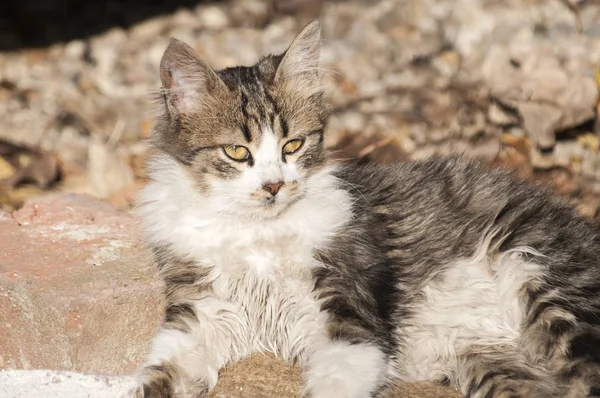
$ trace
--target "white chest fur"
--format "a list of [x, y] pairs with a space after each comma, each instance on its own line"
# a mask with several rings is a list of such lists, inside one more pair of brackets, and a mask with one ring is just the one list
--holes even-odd
[[318, 303], [312, 296], [312, 268], [317, 266], [312, 254], [315, 248], [323, 247], [350, 216], [350, 198], [346, 192], [338, 188], [334, 177], [326, 171], [309, 179], [309, 192], [321, 192], [316, 196], [306, 195], [275, 219], [256, 220], [230, 216], [216, 212], [213, 203], [219, 198], [206, 198], [193, 189], [185, 173], [169, 158], [158, 158], [152, 168], [152, 180], [142, 192], [139, 212], [147, 241], [153, 245], [168, 245], [179, 257], [196, 262], [200, 267], [210, 267], [213, 271], [213, 290], [216, 295], [239, 306], [249, 329], [248, 343], [255, 348], [273, 351], [285, 357], [292, 357], [298, 354], [300, 341], [317, 328], [314, 322], [321, 322]]

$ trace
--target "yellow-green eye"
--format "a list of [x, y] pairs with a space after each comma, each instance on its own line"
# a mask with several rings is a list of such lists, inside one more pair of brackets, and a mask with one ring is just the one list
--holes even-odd
[[295, 139], [288, 141], [284, 146], [282, 152], [283, 150], [283, 154], [287, 155], [292, 154], [299, 150], [303, 143], [303, 139]]
[[250, 157], [250, 153], [247, 148], [243, 146], [230, 145], [228, 146], [224, 146], [223, 149], [224, 152], [227, 156], [236, 161], [247, 161]]

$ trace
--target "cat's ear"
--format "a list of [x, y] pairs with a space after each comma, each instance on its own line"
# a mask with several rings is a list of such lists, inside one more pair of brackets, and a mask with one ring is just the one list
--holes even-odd
[[313, 21], [304, 28], [301, 32], [294, 40], [286, 51], [277, 69], [274, 79], [275, 83], [290, 85], [295, 85], [299, 84], [303, 86], [315, 84], [318, 85], [320, 79], [319, 70], [319, 66], [321, 42], [321, 29], [319, 21]]
[[172, 114], [181, 114], [192, 113], [199, 110], [203, 102], [214, 95], [225, 86], [223, 82], [205, 61], [201, 60], [192, 47], [183, 42], [172, 38], [162, 57], [160, 64], [160, 76], [162, 84], [162, 90], [168, 111]]

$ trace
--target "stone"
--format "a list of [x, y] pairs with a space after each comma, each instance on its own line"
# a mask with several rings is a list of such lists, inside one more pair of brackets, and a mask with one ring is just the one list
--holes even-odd
[[100, 198], [107, 198], [133, 182], [133, 170], [129, 167], [127, 156], [123, 153], [125, 148], [119, 148], [119, 150], [115, 150], [94, 137], [88, 147], [88, 183], [89, 193]]
[[561, 116], [561, 112], [558, 107], [545, 103], [527, 102], [523, 102], [518, 104], [518, 109], [523, 119], [523, 125], [534, 143], [541, 149], [552, 149], [556, 143], [555, 131], [557, 131], [560, 125]]
[[[535, 146], [548, 149], [555, 145], [554, 134], [595, 119], [598, 94], [594, 71], [600, 61], [600, 6], [591, 2], [581, 3], [579, 8], [583, 30], [579, 33], [573, 16], [561, 2], [524, 2], [517, 0], [490, 3], [483, 0], [426, 0], [415, 2], [400, 0], [378, 0], [371, 2], [327, 2], [320, 0], [234, 0], [230, 2], [204, 2], [139, 21], [129, 27], [111, 29], [92, 36], [54, 44], [49, 48], [0, 53], [0, 114], [6, 115], [0, 122], [0, 136], [31, 145], [41, 143], [44, 149], [54, 150], [62, 161], [76, 162], [88, 170], [102, 162], [88, 161], [88, 147], [96, 147], [90, 136], [96, 136], [118, 147], [127, 147], [137, 140], [139, 122], [146, 119], [151, 107], [145, 99], [159, 88], [158, 65], [170, 35], [188, 41], [214, 68], [253, 63], [261, 54], [282, 52], [316, 10], [322, 10], [323, 45], [322, 56], [323, 71], [332, 72], [327, 91], [340, 121], [329, 124], [328, 136], [342, 136], [346, 129], [361, 129], [365, 135], [379, 136], [404, 131], [424, 130], [422, 136], [413, 138], [414, 152], [430, 145], [437, 151], [452, 139], [478, 137], [482, 132], [495, 138], [510, 128], [526, 129]], [[115, 178], [100, 183], [101, 196], [113, 195], [132, 183], [124, 172], [124, 178]], [[517, 115], [502, 114], [494, 105], [495, 101], [516, 110]], [[77, 117], [75, 123], [62, 113], [73, 108]], [[471, 120], [480, 113], [488, 116], [482, 125]], [[127, 6], [113, 12], [128, 14]], [[80, 191], [93, 192], [88, 186]], [[457, 118], [457, 113], [470, 116]]]
[[2, 388], [1, 396], [7, 398], [27, 397], [32, 398], [137, 398], [142, 394], [136, 395], [136, 382], [132, 377], [114, 376], [103, 376], [62, 371], [36, 370], [11, 370], [9, 371], [0, 371], [0, 384]]
[[[492, 46], [486, 55], [482, 67], [483, 78], [490, 91], [491, 96], [500, 103], [511, 108], [517, 109], [523, 121], [523, 126], [534, 143], [541, 149], [552, 149], [556, 141], [555, 132], [577, 126], [594, 118], [596, 105], [599, 97], [597, 84], [593, 77], [588, 54], [567, 54], [572, 51], [572, 42], [562, 41], [556, 45], [543, 38], [525, 37], [521, 40], [515, 40], [506, 45], [498, 43]], [[567, 64], [563, 59], [570, 59]]]
[[203, 26], [209, 29], [222, 29], [229, 25], [230, 21], [228, 16], [223, 11], [220, 7], [214, 6], [199, 8], [198, 12], [198, 16], [200, 21]]
[[490, 122], [496, 125], [504, 127], [516, 124], [519, 121], [516, 115], [507, 111], [502, 108], [496, 103], [492, 102], [489, 107], [487, 116]]
[[74, 40], [65, 45], [64, 52], [65, 57], [69, 58], [75, 61], [80, 59], [83, 55], [85, 51], [86, 43], [81, 40]]
[[165, 29], [165, 22], [164, 18], [152, 18], [137, 24], [131, 29], [129, 33], [132, 38], [137, 39], [147, 39], [147, 38], [159, 36], [161, 32]]
[[0, 324], [0, 369], [40, 369], [69, 370], [81, 372], [115, 374], [133, 371], [145, 354], [147, 344], [160, 320], [161, 310], [160, 286], [155, 277], [151, 259], [141, 242], [134, 218], [128, 214], [119, 212], [109, 205], [85, 195], [53, 195], [30, 202], [17, 211], [0, 215], [0, 311], [3, 315]]

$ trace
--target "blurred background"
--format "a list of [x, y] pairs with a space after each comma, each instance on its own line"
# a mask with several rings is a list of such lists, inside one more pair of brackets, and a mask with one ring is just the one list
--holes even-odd
[[122, 0], [22, 0], [0, 4], [0, 206], [7, 210], [17, 209], [29, 198], [56, 192], [87, 193], [129, 210], [146, 178], [143, 165], [149, 151], [146, 140], [152, 122], [149, 95], [159, 87], [158, 64], [171, 36], [187, 42], [216, 69], [255, 62], [262, 54], [283, 51], [306, 23], [318, 17], [322, 20], [324, 40], [321, 63], [332, 72], [328, 79], [328, 97], [334, 108], [325, 143], [340, 157], [383, 162], [424, 158], [434, 153], [458, 152], [483, 159], [492, 165], [516, 170], [520, 176], [547, 184], [574, 201], [582, 214], [600, 221], [599, 89], [600, 77], [600, 0], [377, 0], [365, 1], [283, 0], [234, 0], [228, 1], [150, 0], [133, 3]]

